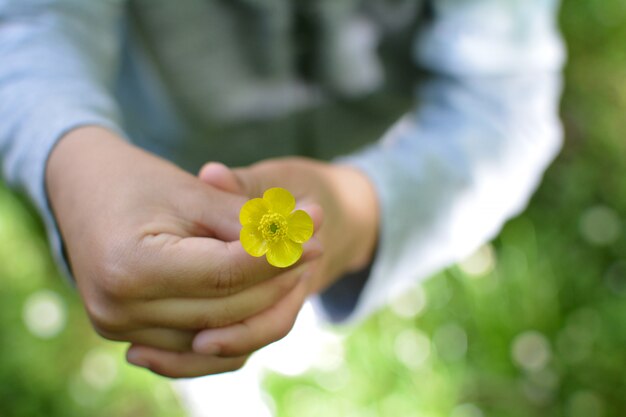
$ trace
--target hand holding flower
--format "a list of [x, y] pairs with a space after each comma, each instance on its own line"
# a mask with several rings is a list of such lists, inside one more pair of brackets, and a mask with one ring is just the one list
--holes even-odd
[[[310, 262], [322, 250], [315, 248], [315, 241], [309, 242], [300, 264], [289, 269], [275, 268], [263, 260], [250, 257], [240, 245], [238, 213], [248, 198], [217, 190], [170, 163], [133, 146], [105, 129], [86, 126], [71, 131], [57, 145], [51, 154], [46, 170], [46, 183], [49, 199], [62, 234], [74, 277], [94, 329], [105, 338], [132, 343], [127, 355], [130, 362], [170, 377], [189, 377], [229, 371], [241, 367], [252, 350], [281, 338], [289, 329], [293, 315], [284, 312], [298, 309], [308, 290], [303, 278]], [[191, 351], [193, 339], [199, 330], [219, 327], [222, 332], [236, 331], [238, 355], [220, 356], [215, 349], [205, 356]], [[257, 330], [250, 334], [242, 322]], [[273, 327], [267, 330], [268, 318]]]
[[[221, 190], [244, 195], [250, 198], [260, 196], [264, 191], [274, 187], [283, 187], [291, 191], [302, 206], [321, 207], [324, 212], [324, 226], [316, 235], [324, 247], [324, 254], [316, 261], [317, 265], [311, 281], [310, 291], [315, 292], [327, 287], [345, 273], [355, 271], [364, 267], [370, 262], [377, 241], [378, 223], [378, 208], [377, 199], [373, 187], [366, 176], [359, 171], [350, 167], [296, 157], [267, 160], [244, 168], [230, 169], [219, 163], [210, 163], [204, 166], [199, 175], [201, 180]], [[259, 241], [258, 237], [249, 239], [253, 242]], [[242, 242], [250, 238], [242, 236]]]

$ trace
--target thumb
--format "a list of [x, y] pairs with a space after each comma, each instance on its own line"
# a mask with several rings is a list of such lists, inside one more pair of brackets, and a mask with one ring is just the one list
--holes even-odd
[[209, 162], [204, 165], [199, 172], [198, 176], [201, 181], [224, 192], [241, 195], [251, 198], [261, 197], [266, 189], [279, 185], [271, 182], [271, 177], [267, 177], [267, 172], [254, 170], [249, 167], [230, 168], [223, 164], [218, 162]]
[[234, 194], [247, 195], [246, 191], [243, 186], [243, 184], [238, 178], [234, 170], [232, 170], [222, 163], [216, 162], [208, 162], [200, 170], [198, 176], [201, 181], [220, 190]]

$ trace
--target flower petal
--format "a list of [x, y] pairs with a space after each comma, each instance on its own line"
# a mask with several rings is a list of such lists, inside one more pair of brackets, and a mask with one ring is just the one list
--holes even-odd
[[285, 189], [279, 187], [267, 189], [263, 195], [263, 199], [269, 206], [271, 210], [281, 214], [286, 217], [294, 210], [295, 206], [295, 199], [291, 193]]
[[260, 198], [256, 198], [248, 201], [243, 205], [240, 211], [239, 218], [240, 222], [243, 226], [250, 224], [258, 224], [263, 216], [269, 211], [269, 207], [265, 200]]
[[310, 239], [313, 234], [314, 228], [313, 222], [309, 214], [302, 210], [298, 210], [287, 216], [287, 236], [292, 240], [298, 243], [303, 243]]
[[267, 243], [263, 238], [257, 226], [248, 224], [243, 227], [240, 232], [240, 240], [243, 247], [246, 252], [255, 257], [261, 257], [268, 251], [268, 247]]
[[281, 239], [276, 242], [268, 243], [269, 247], [267, 253], [267, 261], [273, 266], [282, 268], [291, 266], [299, 260], [303, 252], [302, 244], [294, 242], [289, 239]]

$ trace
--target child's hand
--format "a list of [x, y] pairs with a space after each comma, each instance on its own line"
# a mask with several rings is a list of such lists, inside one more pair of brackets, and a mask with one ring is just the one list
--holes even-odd
[[[201, 180], [222, 190], [252, 198], [261, 196], [266, 189], [273, 187], [282, 187], [294, 194], [297, 202], [304, 206], [314, 203], [319, 204], [324, 212], [324, 227], [316, 234], [324, 248], [324, 253], [318, 260], [312, 261], [315, 265], [308, 287], [309, 293], [320, 291], [331, 284], [344, 274], [365, 267], [371, 260], [377, 240], [378, 222], [378, 205], [374, 189], [364, 174], [352, 168], [300, 158], [285, 158], [264, 161], [246, 168], [230, 169], [221, 164], [211, 163], [204, 166], [199, 174]], [[217, 345], [223, 354], [236, 356], [249, 349], [245, 342], [247, 334], [254, 324], [252, 318], [243, 325], [200, 332], [194, 341], [194, 350], [201, 352], [209, 351]], [[298, 311], [292, 305], [290, 310], [275, 313], [277, 317], [292, 315], [294, 319]], [[272, 323], [257, 323], [270, 329]], [[282, 306], [278, 304], [272, 309], [279, 310]]]
[[[234, 324], [262, 312], [273, 306], [299, 304], [306, 293], [303, 278], [311, 265], [309, 261], [321, 252], [319, 243], [314, 240], [306, 245], [304, 258], [291, 269], [283, 270], [272, 267], [263, 259], [253, 258], [245, 252], [238, 241], [239, 231], [238, 212], [248, 198], [217, 190], [169, 163], [134, 147], [104, 129], [86, 127], [74, 130], [61, 140], [50, 156], [46, 172], [46, 183], [50, 202], [65, 242], [68, 258], [86, 309], [95, 329], [105, 338], [130, 342], [134, 345], [128, 352], [128, 360], [166, 376], [185, 377], [235, 370], [241, 366], [252, 349], [241, 349], [236, 356], [201, 355], [189, 352], [194, 336], [198, 330]], [[283, 335], [280, 328], [260, 335], [248, 344], [253, 347], [270, 343]], [[278, 318], [284, 328], [289, 326], [288, 320]], [[315, 221], [319, 224], [319, 215], [312, 213]]]

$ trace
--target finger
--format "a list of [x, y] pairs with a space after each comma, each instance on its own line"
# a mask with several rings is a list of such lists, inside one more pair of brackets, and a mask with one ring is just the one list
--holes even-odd
[[100, 331], [98, 333], [107, 339], [111, 340], [127, 342], [134, 344], [138, 344], [171, 351], [190, 351], [193, 339], [196, 332], [171, 329], [169, 328], [147, 328], [132, 331], [110, 334]]
[[[261, 180], [257, 175], [252, 174], [251, 170], [247, 168], [234, 168], [232, 169], [221, 163], [215, 162], [209, 162], [203, 166], [199, 172], [198, 177], [203, 182], [223, 191], [248, 196], [249, 198], [260, 197], [266, 189], [277, 186], [270, 178], [263, 177]], [[269, 182], [262, 180], [270, 180]]]
[[241, 227], [239, 220], [239, 213], [242, 207], [248, 199], [243, 195], [227, 192], [195, 180], [201, 185], [199, 189], [195, 187], [187, 192], [183, 189], [177, 196], [177, 206], [179, 206], [179, 217], [190, 222], [187, 236], [200, 236], [213, 237], [225, 241], [233, 241], [238, 240]]
[[278, 303], [263, 312], [244, 321], [227, 327], [202, 331], [198, 333], [193, 342], [193, 351], [200, 353], [210, 353], [228, 357], [236, 357], [251, 353], [286, 336], [293, 326], [297, 316], [306, 298], [308, 291], [308, 278], [304, 277], [291, 293]]
[[236, 194], [241, 194], [246, 195], [245, 191], [233, 171], [223, 164], [218, 162], [209, 162], [203, 166], [199, 172], [198, 176], [201, 181], [223, 191]]
[[135, 365], [146, 368], [160, 375], [172, 378], [188, 378], [234, 371], [241, 368], [247, 360], [247, 356], [224, 358], [211, 355], [204, 355], [191, 352], [174, 352], [138, 345], [133, 345], [128, 350], [126, 356], [128, 362]]
[[140, 324], [150, 327], [159, 327], [192, 330], [202, 330], [230, 325], [243, 320], [269, 308], [287, 295], [297, 284], [310, 265], [306, 263], [300, 266], [231, 296], [218, 298], [177, 298], [153, 300], [139, 305], [133, 310], [132, 314], [143, 318]]
[[[258, 283], [272, 278], [320, 256], [322, 246], [316, 240], [304, 246], [305, 254], [294, 266], [287, 268], [279, 268], [272, 266], [262, 257], [258, 258], [250, 256], [243, 248], [240, 242], [224, 242], [209, 238], [181, 238], [161, 235], [144, 241], [148, 248], [141, 259], [141, 277], [133, 285], [140, 288], [141, 295], [145, 298], [210, 297], [221, 297], [237, 293]], [[118, 291], [121, 295], [124, 291]]]

